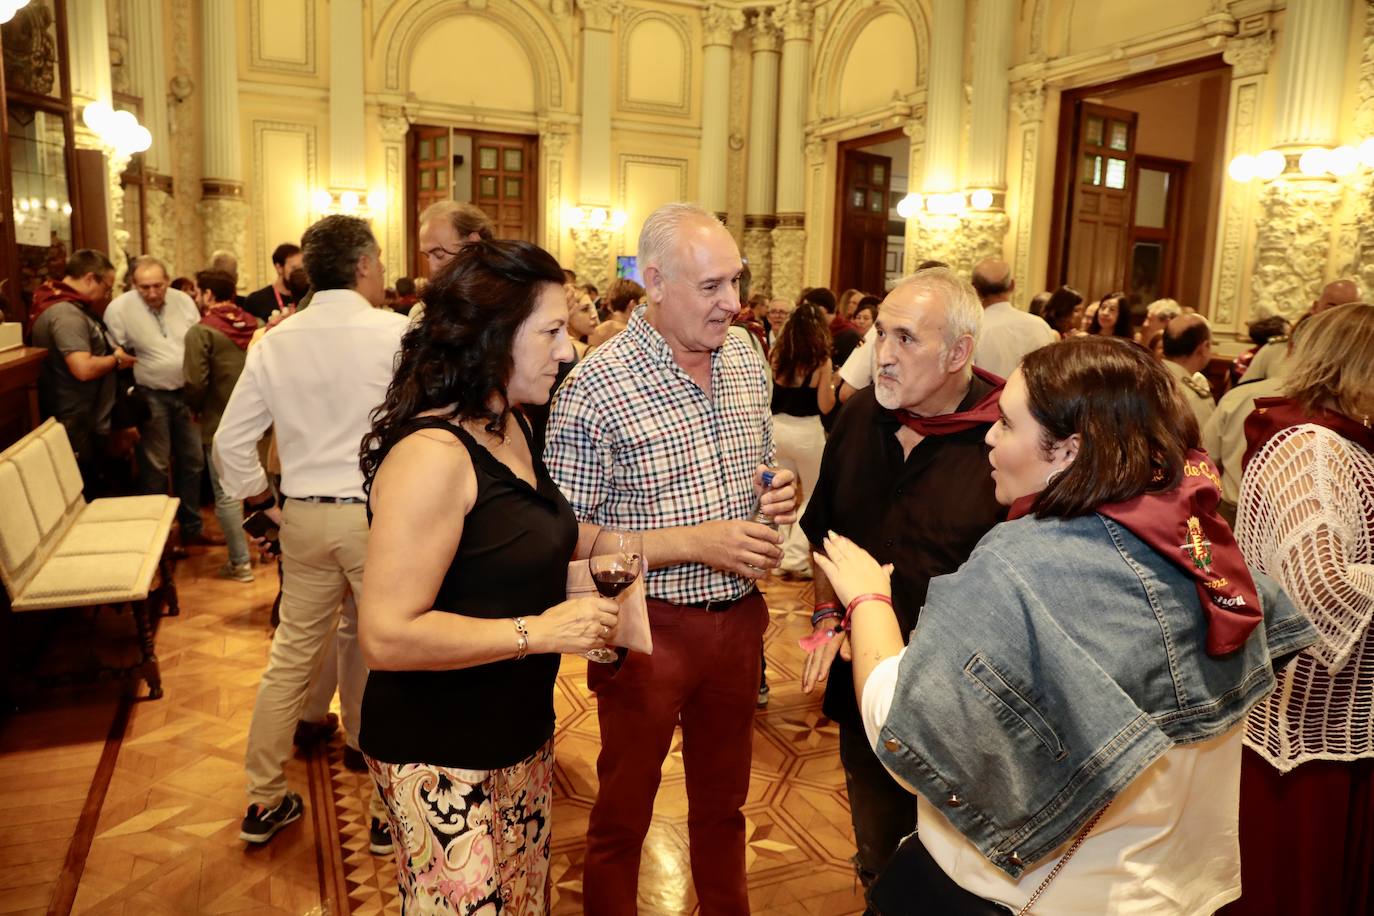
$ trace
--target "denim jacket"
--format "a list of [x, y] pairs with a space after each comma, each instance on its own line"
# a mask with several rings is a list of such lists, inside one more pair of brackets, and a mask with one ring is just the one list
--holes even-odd
[[1252, 705], [1274, 689], [1274, 667], [1316, 639], [1315, 630], [1270, 578], [1255, 575], [1265, 619], [1240, 650], [1216, 659], [1205, 653], [1206, 624], [1194, 582], [1117, 522], [1095, 514], [1071, 519], [1020, 518], [992, 529], [957, 573], [935, 579], [900, 667], [898, 687], [876, 749], [882, 762], [941, 810], [987, 859], [1013, 878], [1051, 853], [1169, 748], [1217, 736], [1240, 722]]

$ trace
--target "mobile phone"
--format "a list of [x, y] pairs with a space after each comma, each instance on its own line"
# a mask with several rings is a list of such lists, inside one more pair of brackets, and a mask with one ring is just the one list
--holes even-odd
[[242, 524], [243, 530], [254, 537], [267, 540], [272, 553], [280, 555], [279, 527], [263, 510], [253, 512], [245, 518]]

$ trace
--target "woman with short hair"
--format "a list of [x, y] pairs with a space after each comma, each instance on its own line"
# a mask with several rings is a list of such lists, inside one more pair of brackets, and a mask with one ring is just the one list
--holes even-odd
[[1068, 340], [1031, 352], [1006, 382], [998, 421], [987, 434], [997, 501], [1011, 507], [1008, 521], [992, 529], [957, 573], [932, 580], [923, 610], [905, 648], [890, 603], [889, 572], [851, 542], [832, 535], [816, 559], [850, 614], [855, 683], [870, 743], [893, 775], [918, 793], [919, 835], [905, 841], [875, 885], [872, 899], [879, 914], [902, 913], [916, 896], [932, 914], [992, 914], [1034, 903], [1036, 912], [1062, 914], [1206, 914], [1240, 895], [1240, 858], [1236, 831], [1244, 716], [1272, 689], [1274, 661], [1314, 641], [1313, 629], [1270, 580], [1248, 571], [1229, 529], [1214, 511], [1221, 492], [1215, 472], [1199, 446], [1197, 425], [1163, 366], [1130, 341], [1090, 337]]
[[1249, 715], [1242, 772], [1241, 842], [1245, 895], [1228, 913], [1305, 915], [1374, 912], [1374, 427], [1374, 305], [1355, 303], [1324, 310], [1303, 320], [1281, 396], [1258, 399], [1244, 426], [1248, 446], [1237, 510], [1236, 538], [1252, 566], [1272, 574], [1321, 635], [1319, 640], [1279, 673], [1277, 689]]
[[403, 913], [506, 913], [533, 916], [547, 912], [554, 721], [553, 687], [561, 655], [602, 647], [616, 620], [616, 603], [599, 597], [565, 600], [566, 572], [579, 538], [573, 510], [550, 478], [519, 409], [546, 401], [560, 362], [571, 358], [562, 272], [550, 254], [527, 242], [479, 241], [465, 245], [424, 290], [425, 316], [406, 333], [394, 379], [363, 443], [361, 458], [371, 526], [360, 607], [359, 643], [371, 671], [363, 697], [360, 745], [389, 811]]

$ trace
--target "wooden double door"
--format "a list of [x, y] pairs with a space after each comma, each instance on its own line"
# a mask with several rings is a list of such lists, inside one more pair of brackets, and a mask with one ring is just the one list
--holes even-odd
[[457, 130], [450, 127], [414, 125], [408, 135], [409, 167], [407, 191], [414, 276], [427, 276], [427, 265], [414, 243], [420, 213], [437, 201], [453, 199], [472, 203], [482, 209], [494, 224], [496, 238], [537, 241], [538, 206], [537, 137], [527, 135]]

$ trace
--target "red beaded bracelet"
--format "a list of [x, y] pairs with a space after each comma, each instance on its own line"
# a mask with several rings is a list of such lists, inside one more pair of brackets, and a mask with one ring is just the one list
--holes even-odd
[[847, 604], [844, 616], [840, 628], [847, 631], [851, 628], [851, 620], [854, 609], [860, 604], [867, 601], [879, 601], [893, 608], [893, 601], [889, 595], [878, 593], [866, 593], [856, 597]]

